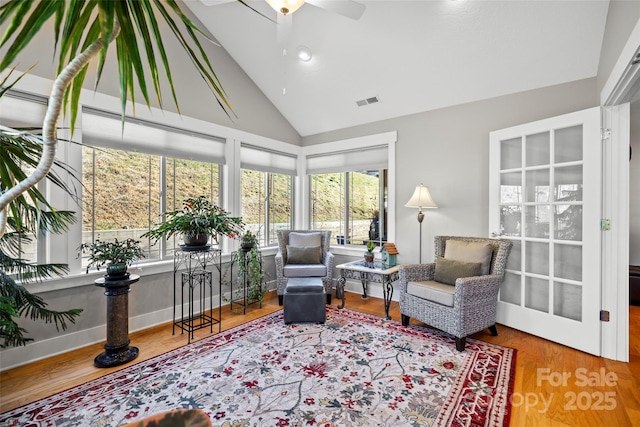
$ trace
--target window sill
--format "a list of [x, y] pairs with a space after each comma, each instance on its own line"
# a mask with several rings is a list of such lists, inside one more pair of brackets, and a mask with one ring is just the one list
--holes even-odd
[[[27, 285], [30, 292], [36, 294], [78, 287], [83, 286], [94, 285], [94, 281], [104, 276], [105, 270], [91, 270], [87, 273], [73, 274], [61, 277], [57, 277], [45, 280], [41, 282], [31, 282]], [[134, 264], [129, 267], [128, 271], [134, 274], [138, 274], [142, 276], [148, 276], [158, 274], [173, 273], [173, 259], [168, 260], [154, 261], [146, 263]], [[263, 256], [273, 256], [277, 251], [277, 247], [266, 247], [261, 250]], [[227, 253], [222, 255], [222, 263], [228, 263], [231, 259], [231, 254]]]

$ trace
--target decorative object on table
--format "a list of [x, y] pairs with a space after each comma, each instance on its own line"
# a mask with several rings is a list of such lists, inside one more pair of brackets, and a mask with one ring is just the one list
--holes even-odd
[[283, 295], [289, 278], [298, 277], [321, 277], [325, 287], [327, 304], [331, 304], [331, 293], [333, 289], [333, 277], [334, 255], [330, 252], [331, 231], [321, 230], [278, 230], [278, 251], [275, 256], [275, 260], [279, 305], [283, 305]]
[[338, 235], [337, 237], [336, 235], [337, 244], [340, 245], [344, 245], [345, 243], [345, 239], [344, 235]]
[[250, 250], [255, 246], [257, 246], [258, 242], [256, 234], [253, 234], [250, 230], [246, 230], [241, 239], [241, 248], [246, 252]]
[[383, 245], [381, 252], [381, 261], [384, 266], [389, 267], [395, 266], [397, 263], [397, 256], [399, 253], [394, 243], [388, 242]]
[[328, 306], [325, 325], [309, 323], [290, 326], [284, 324], [282, 310], [141, 362], [0, 415], [0, 425], [118, 425], [172, 409], [199, 406], [219, 426], [298, 426], [306, 425], [359, 426], [389, 425], [398, 426], [508, 426], [514, 395], [516, 350], [470, 338], [467, 352], [456, 353], [452, 336], [421, 326], [404, 327], [398, 322], [389, 322], [378, 316]]
[[129, 316], [128, 307], [128, 295], [130, 291], [130, 285], [138, 281], [139, 275], [127, 275], [116, 278], [102, 278], [95, 281], [95, 285], [105, 289], [104, 293], [107, 298], [107, 339], [104, 347], [105, 351], [94, 358], [94, 366], [101, 368], [108, 368], [121, 365], [135, 359], [138, 355], [139, 351], [137, 347], [129, 347], [130, 341], [128, 334], [128, 320]]
[[375, 248], [376, 247], [375, 242], [370, 240], [366, 244], [366, 249], [367, 249], [364, 254], [364, 258], [365, 262], [369, 263], [373, 263], [374, 261], [374, 254], [373, 252]]
[[97, 269], [106, 264], [107, 280], [120, 280], [127, 275], [127, 267], [137, 260], [145, 257], [139, 241], [129, 238], [122, 240], [114, 239], [114, 242], [102, 241], [98, 239], [91, 243], [83, 243], [78, 250], [83, 253], [89, 253], [87, 269], [87, 274], [91, 266], [96, 266]]
[[181, 234], [185, 246], [203, 247], [207, 245], [211, 235], [216, 239], [222, 234], [234, 239], [244, 232], [244, 224], [241, 217], [233, 217], [230, 213], [207, 200], [205, 196], [185, 199], [181, 210], [169, 211], [163, 214], [164, 220], [153, 228], [141, 236], [157, 240], [164, 238], [168, 239], [175, 234]]
[[508, 258], [512, 245], [510, 240], [502, 239], [444, 236], [435, 236], [436, 263], [405, 265], [400, 265], [399, 302], [403, 325], [407, 326], [411, 318], [437, 328], [455, 337], [458, 351], [464, 351], [467, 336], [489, 327], [491, 335], [497, 335], [496, 320], [498, 293], [503, 280]]
[[417, 218], [419, 223], [419, 262], [421, 265], [422, 243], [422, 224], [424, 217], [423, 208], [436, 208], [438, 207], [431, 197], [428, 187], [421, 184], [416, 187], [416, 188], [412, 196], [404, 206], [407, 207], [418, 208]]

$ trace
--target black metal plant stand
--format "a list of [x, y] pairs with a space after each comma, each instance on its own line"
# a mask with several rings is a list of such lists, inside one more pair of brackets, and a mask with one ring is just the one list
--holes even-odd
[[121, 279], [115, 280], [104, 278], [95, 280], [95, 285], [105, 289], [104, 293], [107, 297], [107, 340], [104, 346], [105, 351], [99, 355], [94, 359], [95, 366], [101, 368], [107, 368], [117, 366], [128, 362], [134, 359], [138, 356], [139, 350], [137, 347], [129, 347], [130, 341], [128, 334], [128, 295], [130, 291], [130, 285], [139, 280], [139, 275], [128, 274]]
[[[238, 266], [239, 274], [241, 274], [239, 263], [243, 263], [244, 271], [245, 272], [244, 277], [239, 277], [239, 287], [242, 289], [237, 289], [238, 296], [234, 298], [233, 281], [231, 279], [230, 288], [230, 310], [233, 310], [233, 305], [234, 303], [243, 307], [243, 314], [246, 314], [246, 308], [252, 304], [259, 303], [259, 307], [262, 308], [262, 301], [256, 300], [252, 300], [250, 296], [251, 291], [250, 290], [251, 285], [248, 273], [250, 265], [249, 251], [240, 250], [231, 253], [231, 276], [233, 279], [233, 267], [237, 262]], [[260, 251], [257, 251], [261, 267], [262, 265], [262, 255]]]
[[[221, 291], [219, 291], [218, 312], [217, 319], [213, 314], [213, 272], [207, 269], [207, 265], [214, 265], [219, 273], [219, 285], [222, 281], [221, 249], [212, 249], [208, 246], [194, 248], [182, 247], [174, 251], [174, 301], [172, 334], [174, 334], [177, 326], [183, 333], [187, 331], [188, 343], [194, 338], [194, 331], [210, 326], [210, 332], [213, 332], [213, 325], [218, 323], [218, 333], [221, 329], [222, 308], [221, 299]], [[179, 288], [180, 317], [178, 320], [176, 307], [178, 303], [177, 292]], [[185, 269], [180, 274], [180, 285], [179, 287], [176, 278], [180, 269]], [[187, 313], [185, 313], [185, 292], [187, 300]], [[208, 289], [209, 305], [206, 304]]]

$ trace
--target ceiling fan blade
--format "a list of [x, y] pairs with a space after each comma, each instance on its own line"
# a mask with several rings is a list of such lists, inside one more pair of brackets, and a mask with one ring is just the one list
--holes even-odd
[[214, 6], [222, 4], [227, 3], [234, 1], [235, 0], [200, 0], [200, 2], [206, 6]]
[[277, 13], [277, 42], [282, 43], [288, 41], [292, 30], [292, 14], [282, 15], [284, 14]]
[[313, 5], [346, 17], [356, 20], [360, 19], [366, 8], [366, 6], [351, 0], [343, 0], [339, 1], [331, 0], [307, 0], [305, 2]]

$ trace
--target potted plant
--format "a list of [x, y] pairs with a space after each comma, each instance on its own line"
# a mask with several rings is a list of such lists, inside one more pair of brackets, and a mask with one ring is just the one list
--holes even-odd
[[252, 301], [257, 301], [261, 304], [266, 293], [266, 290], [264, 286], [264, 274], [262, 270], [262, 262], [260, 253], [257, 245], [254, 245], [252, 248], [246, 251], [239, 251], [239, 260], [238, 258], [239, 274], [238, 279], [242, 286], [246, 286], [248, 288], [247, 297], [245, 304]]
[[364, 255], [365, 262], [369, 263], [373, 263], [374, 261], [374, 255], [373, 251], [375, 248], [375, 242], [371, 240], [369, 240], [366, 245], [367, 250]]
[[91, 243], [84, 243], [80, 246], [80, 250], [84, 253], [89, 253], [89, 262], [87, 266], [87, 274], [90, 267], [95, 266], [99, 270], [101, 266], [106, 264], [107, 278], [118, 279], [127, 275], [127, 268], [132, 262], [145, 257], [144, 253], [140, 245], [140, 241], [129, 238], [124, 240], [114, 239], [114, 242], [108, 242], [97, 239]]
[[228, 212], [207, 200], [205, 196], [198, 197], [185, 199], [181, 210], [169, 211], [164, 213], [164, 221], [160, 223], [154, 228], [145, 233], [140, 237], [149, 237], [156, 241], [164, 237], [168, 239], [172, 236], [178, 234], [182, 235], [183, 241], [186, 246], [192, 246], [201, 247], [206, 245], [211, 235], [217, 239], [218, 235], [224, 235], [234, 239], [244, 230], [244, 224], [241, 218], [233, 216]]
[[254, 234], [249, 230], [248, 230], [242, 235], [241, 242], [241, 247], [245, 252], [251, 250], [255, 245], [256, 247], [258, 242], [257, 240], [257, 236]]

